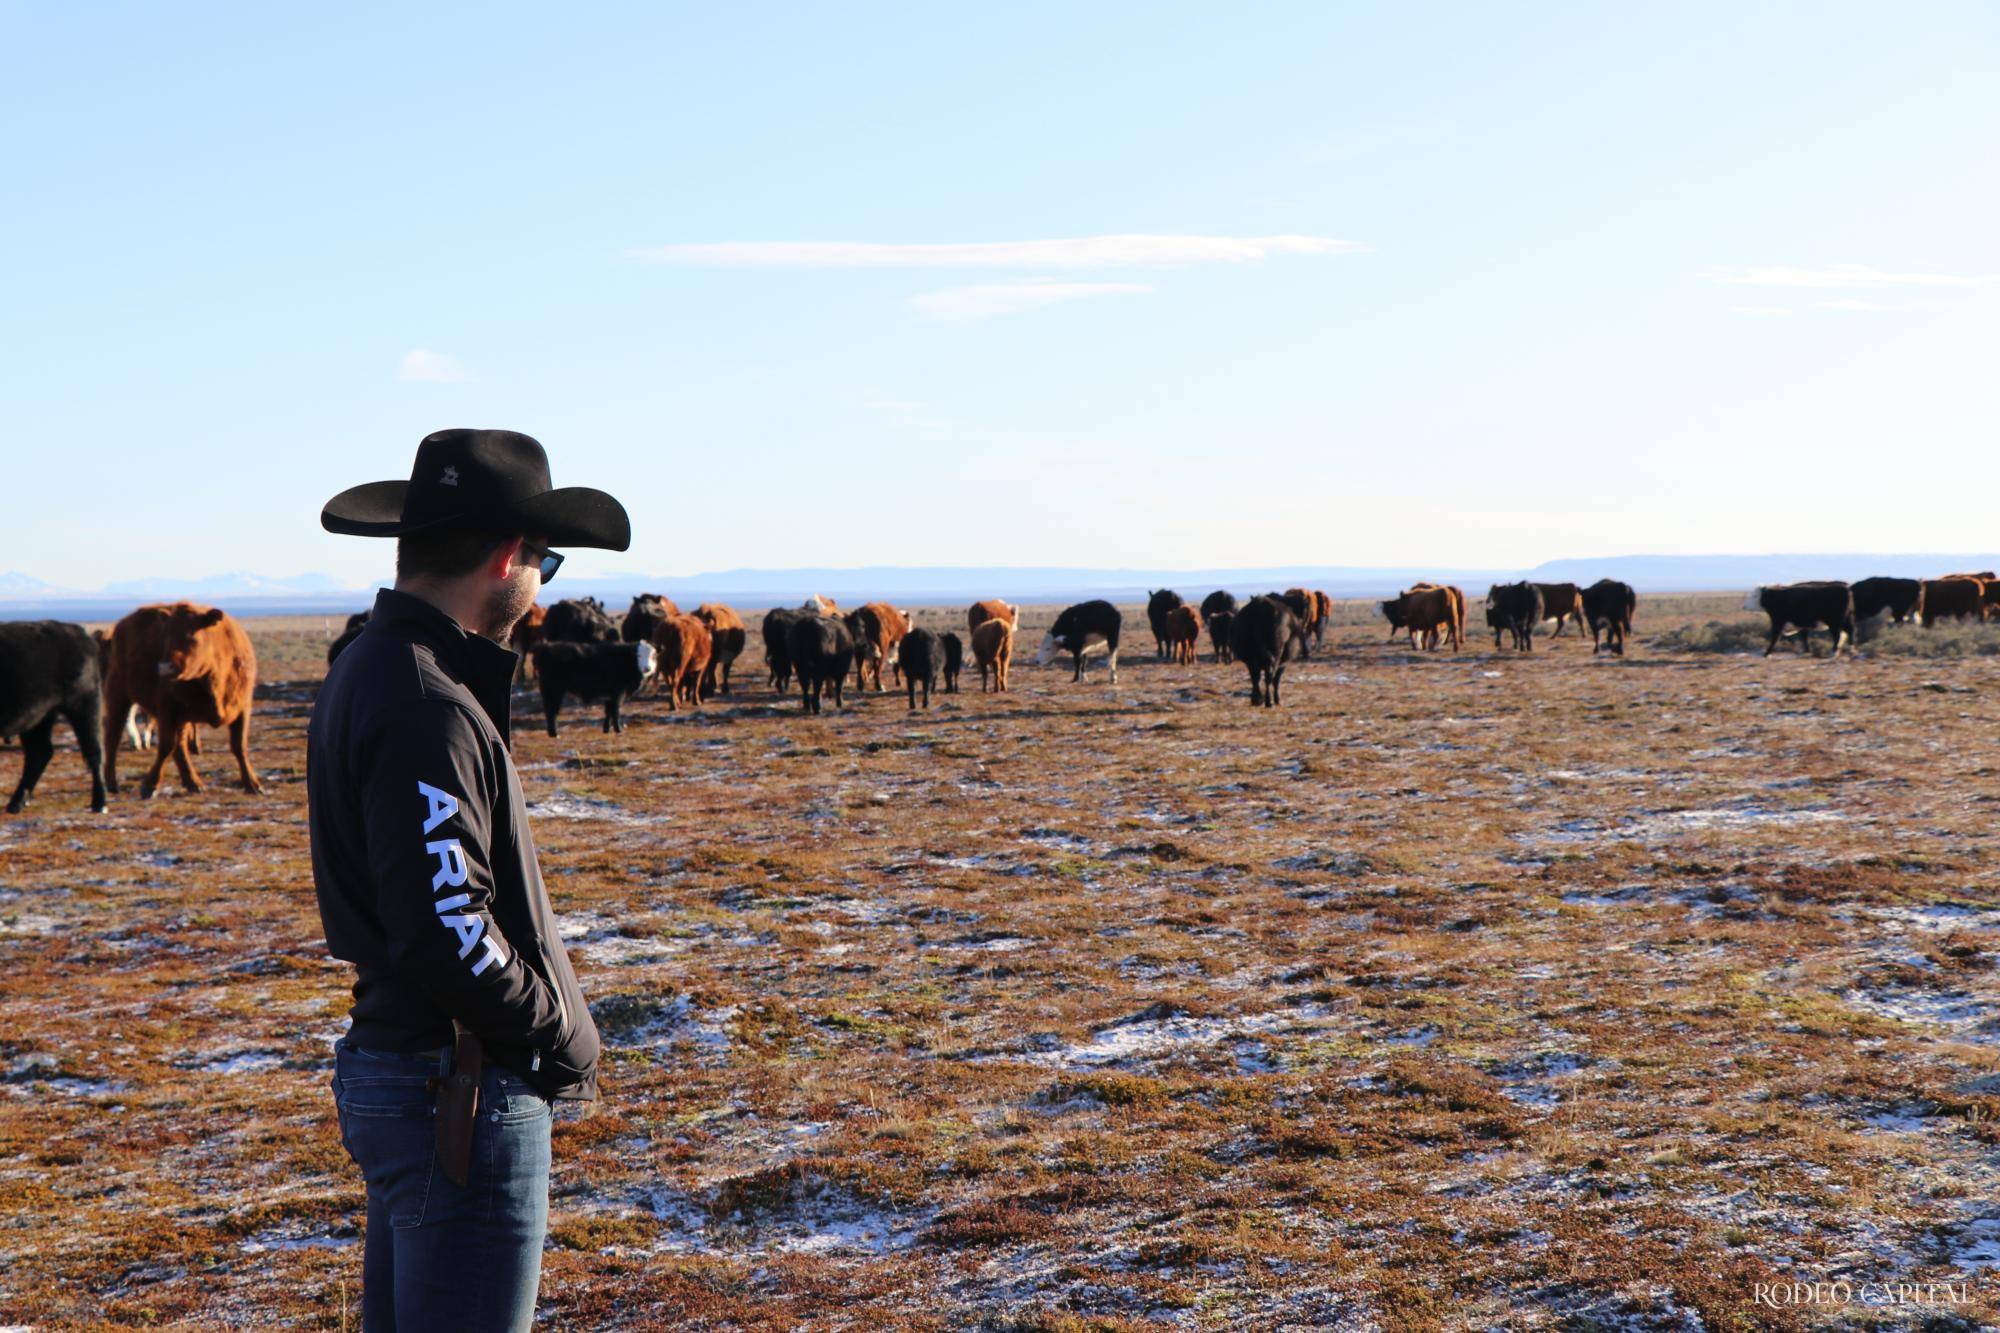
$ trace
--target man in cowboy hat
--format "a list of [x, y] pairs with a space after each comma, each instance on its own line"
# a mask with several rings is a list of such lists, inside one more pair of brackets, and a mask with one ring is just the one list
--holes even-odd
[[357, 486], [331, 499], [320, 516], [327, 531], [398, 539], [396, 587], [379, 593], [365, 630], [329, 669], [310, 719], [307, 768], [312, 864], [329, 950], [356, 967], [350, 1030], [336, 1045], [333, 1087], [343, 1143], [366, 1180], [363, 1318], [364, 1329], [527, 1329], [533, 1317], [547, 1217], [552, 1101], [595, 1099], [599, 1036], [568, 960], [541, 876], [509, 743], [510, 690], [517, 658], [503, 643], [563, 559], [550, 546], [629, 547], [629, 519], [618, 501], [598, 490], [553, 487], [542, 445], [514, 431], [439, 431], [420, 442], [410, 479]]

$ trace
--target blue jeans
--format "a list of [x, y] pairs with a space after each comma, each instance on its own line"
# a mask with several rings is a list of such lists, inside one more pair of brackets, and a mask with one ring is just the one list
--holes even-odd
[[343, 1037], [336, 1045], [333, 1087], [343, 1144], [364, 1175], [367, 1199], [362, 1316], [365, 1333], [424, 1333], [428, 1330], [528, 1330], [533, 1320], [548, 1213], [552, 1104], [518, 1076], [489, 1062], [484, 1071], [466, 1186], [453, 1184], [435, 1164], [435, 1097], [427, 1081], [449, 1072], [450, 1048], [426, 1054], [400, 1054], [357, 1047]]

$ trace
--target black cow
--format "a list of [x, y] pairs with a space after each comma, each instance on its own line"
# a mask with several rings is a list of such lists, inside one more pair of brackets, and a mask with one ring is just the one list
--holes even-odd
[[1292, 612], [1297, 642], [1297, 657], [1310, 658], [1310, 629], [1316, 618], [1316, 606], [1312, 593], [1303, 589], [1295, 589], [1285, 592], [1273, 591], [1263, 595], [1280, 603]]
[[770, 685], [782, 693], [788, 691], [792, 675], [792, 670], [788, 647], [788, 634], [791, 625], [808, 613], [792, 608], [776, 608], [767, 613], [762, 622], [762, 632], [765, 646]]
[[68, 722], [91, 777], [91, 810], [102, 811], [107, 807], [102, 758], [103, 730], [102, 678], [99, 645], [82, 626], [53, 621], [0, 623], [0, 736], [19, 736], [23, 753], [22, 776], [5, 809], [16, 814], [26, 805], [54, 753], [53, 730], [58, 717]]
[[363, 631], [371, 613], [365, 611], [351, 614], [348, 618], [342, 633], [328, 645], [327, 662], [329, 668], [338, 657]]
[[924, 708], [928, 708], [944, 662], [944, 647], [937, 633], [923, 628], [913, 628], [901, 641], [899, 648], [899, 662], [911, 710], [916, 709], [918, 689], [921, 683]]
[[1811, 653], [1811, 632], [1816, 627], [1824, 627], [1835, 640], [1833, 656], [1838, 657], [1843, 647], [1852, 640], [1855, 628], [1852, 593], [1849, 584], [1839, 581], [1815, 581], [1756, 588], [1749, 593], [1743, 605], [1744, 610], [1763, 610], [1770, 619], [1770, 638], [1764, 655], [1768, 657], [1788, 627], [1797, 628], [1803, 651]]
[[943, 654], [943, 665], [944, 693], [959, 693], [958, 679], [962, 669], [964, 650], [963, 642], [958, 634], [948, 631], [939, 635]]
[[650, 643], [657, 628], [668, 616], [680, 613], [677, 604], [658, 594], [642, 594], [634, 597], [619, 627], [621, 641], [629, 643]]
[[1184, 604], [1184, 599], [1175, 591], [1164, 589], [1149, 592], [1146, 612], [1150, 626], [1156, 641], [1157, 660], [1165, 662], [1169, 653], [1168, 621], [1172, 611]]
[[601, 643], [621, 643], [620, 625], [614, 621], [597, 598], [562, 600], [549, 609], [542, 628], [542, 642]]
[[1205, 597], [1200, 607], [1204, 622], [1210, 619], [1216, 614], [1222, 612], [1235, 612], [1238, 608], [1238, 601], [1234, 595], [1224, 590], [1218, 590]]
[[1234, 608], [1217, 611], [1205, 617], [1215, 654], [1215, 661], [1219, 664], [1234, 661], [1231, 645], [1231, 636], [1237, 612]]
[[1531, 653], [1534, 630], [1543, 618], [1544, 604], [1540, 586], [1529, 582], [1491, 585], [1487, 594], [1486, 611], [1489, 626], [1493, 629], [1495, 650], [1499, 650], [1502, 629], [1511, 633], [1514, 649]]
[[1893, 623], [1904, 624], [1915, 615], [1922, 586], [1920, 580], [1894, 577], [1869, 577], [1852, 584], [1855, 617], [1857, 622], [1874, 620], [1886, 614]]
[[1110, 683], [1117, 684], [1117, 663], [1122, 615], [1110, 602], [1099, 599], [1069, 606], [1059, 615], [1040, 645], [1038, 664], [1045, 666], [1051, 663], [1059, 652], [1067, 651], [1073, 655], [1075, 666], [1073, 680], [1081, 681], [1086, 658], [1100, 654], [1107, 655], [1110, 672]]
[[856, 645], [848, 626], [838, 618], [811, 613], [798, 612], [787, 628], [786, 652], [788, 661], [800, 684], [805, 711], [813, 715], [822, 712], [822, 692], [830, 689], [835, 705], [844, 710], [844, 678], [856, 658]]
[[533, 650], [536, 675], [543, 699], [548, 735], [558, 736], [557, 716], [566, 696], [573, 694], [585, 702], [603, 700], [605, 707], [602, 731], [622, 733], [621, 705], [651, 677], [655, 666], [655, 650], [651, 644], [557, 642], [545, 642]]
[[1304, 638], [1297, 615], [1281, 597], [1260, 596], [1250, 599], [1235, 615], [1230, 633], [1233, 656], [1247, 667], [1250, 679], [1252, 706], [1277, 706], [1280, 702], [1280, 682], [1286, 664], [1292, 657], [1294, 648], [1303, 644]]
[[1631, 585], [1605, 577], [1582, 591], [1584, 614], [1593, 632], [1593, 656], [1603, 647], [1620, 656], [1624, 654], [1625, 643], [1631, 631], [1636, 605], [1636, 594]]

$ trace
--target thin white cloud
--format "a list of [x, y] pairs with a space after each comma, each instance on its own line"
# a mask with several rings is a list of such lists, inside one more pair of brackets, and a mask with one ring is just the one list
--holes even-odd
[[1730, 312], [1740, 315], [1761, 317], [1768, 316], [1782, 316], [1791, 313], [1787, 308], [1774, 306], [1744, 305], [1729, 307]]
[[469, 381], [471, 376], [455, 357], [420, 348], [405, 353], [400, 362], [398, 378], [403, 382], [458, 383]]
[[1122, 234], [1089, 237], [1003, 242], [897, 244], [852, 242], [737, 242], [669, 245], [631, 251], [627, 257], [667, 264], [720, 267], [905, 268], [1091, 268], [1257, 262], [1278, 255], [1332, 255], [1365, 251], [1362, 244], [1324, 236], [1290, 235], [1240, 237], [1189, 235]]
[[966, 285], [911, 296], [910, 304], [922, 314], [937, 320], [963, 321], [1017, 313], [1075, 300], [1105, 295], [1140, 294], [1153, 290], [1148, 284], [1067, 282], [1040, 279], [1017, 282]]
[[1961, 275], [1934, 273], [1895, 273], [1861, 265], [1843, 264], [1817, 268], [1777, 266], [1738, 268], [1715, 267], [1704, 271], [1701, 276], [1711, 281], [1733, 285], [1818, 289], [1836, 288], [1871, 289], [1902, 287], [1976, 287], [2000, 282], [2000, 275]]

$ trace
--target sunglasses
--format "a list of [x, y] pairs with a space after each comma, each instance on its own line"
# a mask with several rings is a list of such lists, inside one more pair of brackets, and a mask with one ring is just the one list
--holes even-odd
[[523, 540], [520, 548], [526, 554], [539, 557], [540, 581], [545, 585], [553, 580], [565, 559], [563, 555]]

